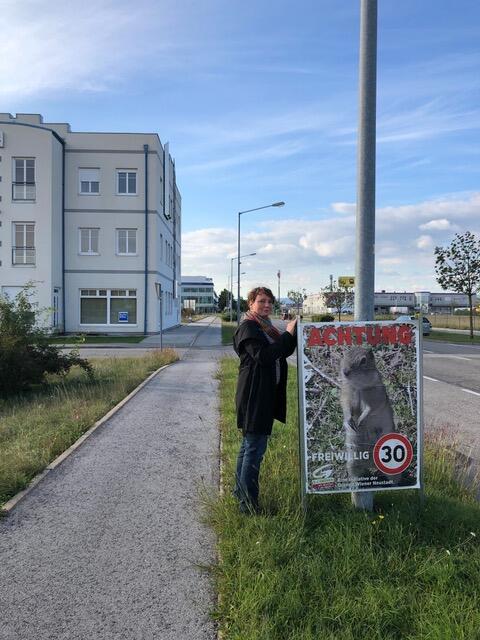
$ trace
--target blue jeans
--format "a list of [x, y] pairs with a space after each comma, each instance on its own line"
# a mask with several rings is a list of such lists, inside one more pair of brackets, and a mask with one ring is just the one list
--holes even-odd
[[258, 509], [259, 477], [260, 466], [266, 450], [269, 436], [264, 434], [246, 433], [243, 438], [237, 459], [236, 474], [236, 483], [234, 493], [240, 501], [240, 510], [244, 512]]

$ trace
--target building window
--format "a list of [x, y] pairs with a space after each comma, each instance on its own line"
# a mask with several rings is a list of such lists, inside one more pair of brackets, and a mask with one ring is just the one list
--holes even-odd
[[137, 195], [137, 171], [117, 170], [117, 195]]
[[137, 293], [136, 289], [80, 289], [80, 324], [85, 325], [136, 325], [137, 321]]
[[97, 195], [101, 192], [99, 190], [100, 178], [100, 169], [96, 168], [79, 168], [79, 193], [82, 195]]
[[12, 264], [17, 265], [35, 265], [35, 241], [34, 237], [35, 233], [35, 223], [13, 223], [13, 234], [14, 238], [12, 250]]
[[99, 233], [99, 228], [79, 228], [79, 253], [82, 255], [98, 255]]
[[34, 201], [36, 196], [35, 175], [35, 158], [13, 158], [13, 173], [12, 196], [13, 200], [28, 201]]
[[117, 255], [136, 255], [137, 253], [136, 245], [137, 245], [136, 239], [137, 229], [116, 229], [116, 249]]

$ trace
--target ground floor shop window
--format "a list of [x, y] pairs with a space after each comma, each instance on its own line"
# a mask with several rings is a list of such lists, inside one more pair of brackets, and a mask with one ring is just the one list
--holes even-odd
[[136, 325], [137, 321], [137, 306], [136, 289], [80, 289], [80, 324], [85, 325]]

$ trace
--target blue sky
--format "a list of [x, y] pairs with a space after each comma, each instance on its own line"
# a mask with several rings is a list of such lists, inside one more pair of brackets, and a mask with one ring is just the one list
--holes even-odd
[[[359, 22], [360, 0], [239, 1], [229, 0], [167, 0], [111, 1], [0, 0], [4, 27], [0, 44], [0, 111], [42, 113], [46, 121], [70, 123], [74, 131], [154, 131], [170, 144], [183, 201], [183, 274], [213, 276], [218, 291], [227, 284], [231, 257], [236, 255], [236, 212], [284, 199], [287, 206], [242, 216], [242, 252], [258, 254], [242, 264], [244, 289], [262, 282], [276, 289], [278, 268], [282, 274], [282, 290], [304, 287], [312, 293], [327, 285], [330, 276], [354, 274]], [[480, 232], [480, 5], [477, 0], [379, 0], [377, 131], [377, 203], [376, 288], [389, 290], [438, 289], [434, 279], [433, 246], [448, 243], [456, 231]]]

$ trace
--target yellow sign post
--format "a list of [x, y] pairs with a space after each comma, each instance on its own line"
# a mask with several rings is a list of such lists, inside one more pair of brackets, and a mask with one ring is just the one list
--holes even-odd
[[353, 276], [339, 276], [338, 279], [338, 286], [344, 288], [351, 288], [355, 286], [355, 277]]

